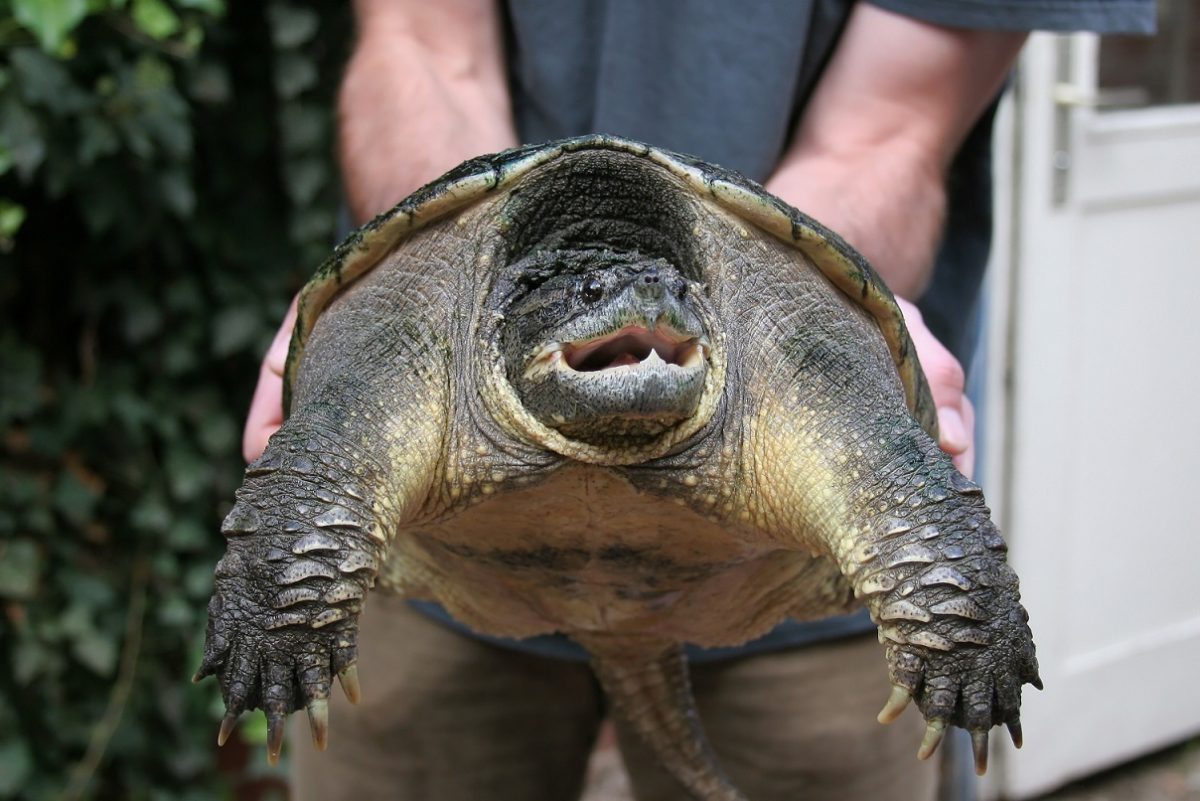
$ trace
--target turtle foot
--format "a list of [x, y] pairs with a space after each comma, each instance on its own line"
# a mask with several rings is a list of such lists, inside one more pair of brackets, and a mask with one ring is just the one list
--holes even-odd
[[992, 726], [1005, 724], [1015, 747], [1021, 747], [1023, 739], [1019, 715], [1022, 685], [1027, 683], [1041, 689], [1031, 642], [1024, 638], [1017, 638], [1002, 649], [972, 647], [943, 651], [892, 644], [886, 649], [893, 683], [890, 696], [879, 714], [880, 723], [891, 723], [914, 699], [927, 721], [926, 732], [918, 751], [918, 759], [927, 759], [935, 753], [949, 725], [964, 728], [971, 734], [976, 773], [983, 775], [987, 770], [989, 733]]
[[243, 597], [233, 603], [228, 586], [214, 596], [209, 608], [210, 616], [204, 661], [195, 677], [217, 676], [227, 709], [217, 736], [218, 745], [225, 745], [243, 711], [262, 707], [267, 717], [267, 759], [274, 765], [281, 754], [286, 718], [293, 710], [306, 709], [315, 746], [324, 751], [328, 740], [328, 701], [333, 675], [337, 675], [348, 698], [356, 703], [361, 695], [355, 666], [357, 629], [355, 620], [349, 616], [333, 624], [318, 626], [320, 613], [308, 616], [292, 613], [296, 617], [279, 626], [267, 610], [261, 610]]

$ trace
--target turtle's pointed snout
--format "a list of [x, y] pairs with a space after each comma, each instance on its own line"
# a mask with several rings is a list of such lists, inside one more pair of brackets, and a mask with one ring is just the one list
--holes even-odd
[[638, 276], [635, 282], [635, 292], [642, 301], [657, 302], [662, 301], [666, 295], [666, 282], [657, 267], [652, 267]]

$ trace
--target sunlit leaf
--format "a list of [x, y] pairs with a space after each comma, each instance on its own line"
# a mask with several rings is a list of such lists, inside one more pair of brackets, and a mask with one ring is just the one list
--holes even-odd
[[135, 24], [142, 32], [155, 39], [165, 39], [175, 34], [180, 29], [180, 21], [178, 17], [168, 4], [162, 0], [133, 0], [132, 7], [132, 17]]
[[67, 37], [82, 20], [87, 12], [87, 0], [11, 0], [13, 15], [23, 26], [33, 32], [42, 48], [49, 52], [57, 52]]

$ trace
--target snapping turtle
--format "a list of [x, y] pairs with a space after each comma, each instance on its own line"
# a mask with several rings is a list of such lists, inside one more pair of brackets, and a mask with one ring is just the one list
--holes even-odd
[[894, 689], [879, 718], [888, 722], [913, 698], [929, 723], [921, 757], [935, 749], [947, 724], [972, 731], [979, 770], [985, 768], [987, 730], [1004, 722], [1018, 745], [1021, 686], [1039, 683], [1031, 635], [1004, 547], [977, 486], [957, 472], [936, 444], [936, 413], [897, 305], [871, 268], [839, 237], [737, 175], [695, 159], [609, 136], [591, 136], [471, 159], [351, 235], [303, 291], [285, 377], [286, 422], [247, 474], [222, 528], [229, 545], [218, 566], [200, 677], [217, 674], [227, 707], [222, 742], [243, 710], [262, 707], [269, 723], [269, 757], [278, 756], [286, 714], [306, 706], [318, 748], [324, 745], [332, 677], [356, 700], [356, 621], [370, 587], [440, 602], [460, 621], [484, 633], [516, 638], [561, 631], [584, 646], [613, 705], [694, 795], [710, 799], [740, 799], [709, 754], [691, 699], [681, 645], [730, 646], [762, 635], [786, 617], [811, 618], [846, 612], [864, 600], [878, 626]]

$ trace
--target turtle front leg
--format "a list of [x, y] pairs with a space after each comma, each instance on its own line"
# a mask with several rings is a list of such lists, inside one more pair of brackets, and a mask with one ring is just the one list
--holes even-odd
[[249, 466], [235, 505], [222, 525], [228, 549], [216, 568], [203, 661], [195, 679], [216, 674], [228, 710], [218, 738], [223, 745], [242, 710], [264, 708], [268, 721], [268, 758], [274, 761], [279, 757], [286, 715], [306, 707], [317, 747], [324, 748], [327, 728], [327, 704], [333, 675], [338, 677], [351, 702], [359, 699], [356, 669], [357, 619], [385, 552], [385, 525], [372, 508], [373, 482], [365, 482], [340, 445], [320, 429], [291, 420], [272, 440], [264, 456]]
[[961, 726], [972, 733], [977, 773], [986, 770], [988, 732], [993, 725], [1006, 724], [1017, 746], [1021, 741], [1019, 713], [1023, 683], [1041, 687], [1027, 613], [1020, 603], [1017, 577], [1005, 561], [1006, 546], [993, 522], [979, 488], [955, 470], [950, 460], [902, 409], [878, 413], [870, 420], [851, 419], [839, 409], [826, 407], [795, 423], [785, 438], [767, 446], [784, 456], [761, 462], [785, 465], [788, 473], [775, 483], [781, 494], [767, 499], [768, 514], [811, 549], [831, 556], [869, 609], [886, 652], [893, 692], [879, 717], [882, 723], [894, 720], [912, 699], [929, 722], [919, 757], [931, 756], [949, 725]]
[[1041, 688], [1028, 614], [1020, 602], [1018, 579], [1005, 560], [1006, 546], [991, 518], [979, 487], [960, 474], [926, 434], [908, 421], [896, 425], [877, 452], [887, 460], [885, 469], [875, 471], [861, 498], [857, 530], [834, 541], [835, 555], [858, 596], [865, 599], [885, 648], [893, 690], [878, 719], [884, 723], [892, 722], [913, 698], [929, 724], [918, 756], [928, 758], [938, 746], [948, 725], [960, 726], [971, 732], [977, 773], [986, 772], [989, 728], [1004, 723], [1018, 748], [1022, 741], [1019, 715], [1022, 685], [1028, 683]]
[[248, 467], [235, 504], [222, 525], [228, 549], [216, 568], [203, 661], [195, 679], [216, 674], [227, 708], [218, 739], [223, 744], [241, 712], [262, 707], [268, 719], [268, 759], [274, 762], [280, 754], [286, 717], [291, 711], [307, 708], [316, 747], [324, 749], [327, 729], [327, 703], [334, 675], [351, 701], [358, 701], [357, 621], [367, 592], [373, 585], [397, 527], [421, 508], [429, 491], [446, 423], [447, 391], [443, 369], [430, 361], [402, 376], [391, 370], [376, 371], [377, 386], [360, 384], [334, 372], [300, 397], [298, 410], [271, 439], [263, 456]]

